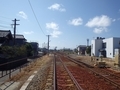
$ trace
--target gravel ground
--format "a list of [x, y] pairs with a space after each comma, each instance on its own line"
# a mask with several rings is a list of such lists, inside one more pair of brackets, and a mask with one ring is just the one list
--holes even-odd
[[38, 71], [38, 72], [28, 86], [26, 90], [43, 90], [44, 87], [46, 83], [47, 75], [48, 75], [51, 64], [51, 60], [50, 60], [46, 62], [45, 62]]

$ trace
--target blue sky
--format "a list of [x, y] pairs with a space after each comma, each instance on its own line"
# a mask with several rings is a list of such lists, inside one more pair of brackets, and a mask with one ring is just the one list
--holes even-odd
[[[120, 9], [120, 0], [29, 0], [1, 0], [0, 5], [0, 29], [3, 30], [11, 30], [13, 33], [13, 29], [10, 24], [14, 24], [12, 20], [16, 19], [21, 20], [16, 22], [21, 25], [17, 25], [17, 34], [23, 34], [27, 40], [28, 41], [34, 41], [38, 42], [40, 47], [45, 46], [44, 42], [45, 43], [47, 43], [47, 36], [45, 35], [51, 35], [50, 40], [50, 48], [53, 48], [57, 46], [59, 48], [74, 48], [78, 45], [86, 45], [87, 43], [87, 39], [91, 40], [90, 41], [98, 36], [99, 37], [103, 37], [107, 38], [112, 37], [120, 37]], [[31, 4], [35, 14], [39, 23], [39, 26], [30, 6], [29, 1], [30, 1]]]

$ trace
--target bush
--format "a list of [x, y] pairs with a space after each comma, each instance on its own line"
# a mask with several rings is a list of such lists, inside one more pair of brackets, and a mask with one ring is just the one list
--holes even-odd
[[88, 46], [86, 49], [86, 53], [89, 54], [91, 54], [91, 46]]
[[1, 46], [0, 49], [0, 54], [2, 54], [8, 57], [5, 58], [10, 58], [23, 57], [28, 57], [33, 56], [33, 51], [34, 53], [32, 46], [28, 43], [24, 44], [26, 45], [18, 46]]
[[7, 56], [7, 58], [11, 58], [20, 57], [26, 57], [27, 55], [27, 51], [25, 46], [24, 45], [22, 46], [2, 46], [1, 49], [1, 53]]
[[26, 43], [25, 48], [26, 46], [26, 52], [28, 57], [30, 56], [34, 56], [33, 55], [34, 52], [32, 47], [31, 44], [27, 43]]

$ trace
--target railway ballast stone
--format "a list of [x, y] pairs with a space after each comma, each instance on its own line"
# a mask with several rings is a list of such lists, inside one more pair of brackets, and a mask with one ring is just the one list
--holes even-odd
[[51, 60], [49, 60], [44, 64], [42, 65], [40, 69], [39, 69], [37, 74], [35, 75], [33, 79], [30, 83], [26, 89], [27, 90], [42, 90], [43, 89], [46, 82], [48, 71], [49, 73], [49, 69], [51, 64]]

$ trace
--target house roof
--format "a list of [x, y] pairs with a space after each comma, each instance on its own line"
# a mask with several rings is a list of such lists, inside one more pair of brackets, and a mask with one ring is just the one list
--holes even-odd
[[80, 45], [77, 47], [88, 47], [85, 45]]
[[[17, 33], [15, 38], [18, 39], [25, 39], [23, 35], [18, 34]], [[14, 39], [14, 34], [12, 34], [12, 35]]]
[[9, 30], [0, 30], [0, 37], [5, 37], [10, 34], [11, 34], [11, 31]]

